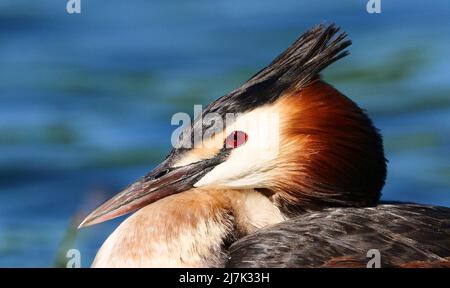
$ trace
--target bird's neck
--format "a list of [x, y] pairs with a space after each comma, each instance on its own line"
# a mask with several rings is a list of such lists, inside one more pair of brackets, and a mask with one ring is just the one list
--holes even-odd
[[283, 221], [284, 217], [270, 199], [256, 191], [212, 190], [208, 191], [195, 189], [171, 196], [143, 208], [125, 220], [110, 236], [99, 251], [92, 267], [219, 267], [223, 265], [226, 255], [226, 249], [231, 242], [262, 227]]

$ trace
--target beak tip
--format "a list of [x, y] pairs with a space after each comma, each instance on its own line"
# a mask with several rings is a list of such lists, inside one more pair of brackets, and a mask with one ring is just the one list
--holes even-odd
[[98, 222], [94, 220], [98, 220], [97, 217], [93, 216], [95, 215], [91, 213], [78, 225], [77, 229], [85, 228], [89, 226], [91, 226], [97, 223]]
[[91, 226], [98, 224], [116, 217], [120, 216], [122, 214], [115, 214], [114, 211], [109, 211], [102, 205], [96, 209], [84, 218], [84, 220], [78, 225], [77, 229], [85, 228]]
[[85, 228], [85, 227], [89, 226], [88, 221], [87, 222], [88, 218], [86, 218], [78, 225], [77, 229]]

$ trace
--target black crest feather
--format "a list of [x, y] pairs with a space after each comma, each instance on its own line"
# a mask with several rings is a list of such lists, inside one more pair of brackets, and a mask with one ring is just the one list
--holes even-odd
[[273, 78], [282, 83], [294, 86], [301, 87], [306, 84], [322, 70], [332, 63], [349, 54], [344, 49], [351, 45], [351, 40], [345, 40], [347, 34], [344, 32], [336, 35], [340, 29], [332, 24], [327, 27], [319, 25], [306, 32], [299, 38], [287, 49], [275, 59], [266, 67], [253, 76], [244, 86], [256, 85], [256, 84]]
[[275, 101], [285, 90], [294, 88], [300, 89], [306, 85], [320, 73], [326, 67], [349, 54], [345, 49], [351, 45], [351, 41], [346, 39], [347, 35], [345, 32], [339, 33], [340, 29], [333, 24], [327, 26], [321, 25], [316, 26], [306, 32], [301, 36], [289, 47], [267, 66], [250, 78], [247, 82], [237, 89], [213, 102], [205, 109], [205, 113], [217, 112], [221, 114], [229, 112], [234, 113], [243, 112], [261, 105]]
[[[266, 67], [257, 73], [240, 87], [210, 103], [203, 111], [202, 116], [198, 118], [180, 134], [180, 144], [186, 141], [193, 143], [193, 135], [192, 131], [201, 125], [206, 129], [201, 120], [207, 113], [217, 113], [223, 117], [228, 113], [242, 113], [253, 109], [265, 104], [272, 103], [288, 89], [300, 89], [306, 85], [312, 80], [325, 68], [332, 63], [349, 54], [345, 49], [351, 44], [351, 40], [346, 40], [347, 34], [344, 32], [338, 33], [340, 29], [333, 24], [327, 26], [323, 25], [316, 26], [306, 32], [301, 36], [289, 47], [277, 57]], [[177, 154], [181, 153], [184, 149], [173, 149], [168, 158], [174, 157]], [[186, 134], [190, 134], [192, 137], [181, 137]], [[183, 145], [179, 145], [183, 147], [190, 147]]]

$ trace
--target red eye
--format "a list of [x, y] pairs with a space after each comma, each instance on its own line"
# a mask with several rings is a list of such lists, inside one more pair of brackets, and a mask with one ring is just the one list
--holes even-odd
[[225, 142], [225, 146], [227, 149], [231, 149], [236, 148], [246, 143], [248, 139], [248, 135], [244, 132], [240, 131], [234, 131], [226, 138]]

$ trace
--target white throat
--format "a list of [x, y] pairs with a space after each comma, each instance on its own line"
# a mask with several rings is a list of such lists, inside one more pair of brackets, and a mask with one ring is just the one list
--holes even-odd
[[126, 219], [107, 239], [97, 254], [92, 267], [219, 267], [223, 265], [226, 255], [224, 248], [227, 241], [249, 234], [263, 227], [286, 220], [275, 205], [265, 196], [253, 190], [238, 191], [228, 190], [207, 191], [195, 189], [170, 196], [143, 208]]

